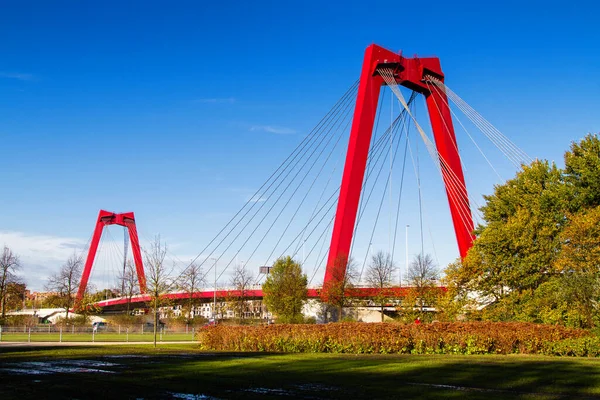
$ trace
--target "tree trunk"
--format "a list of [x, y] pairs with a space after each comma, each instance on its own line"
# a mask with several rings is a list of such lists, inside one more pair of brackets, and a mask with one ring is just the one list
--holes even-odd
[[154, 310], [154, 327], [153, 331], [154, 337], [154, 346], [156, 349], [157, 343], [157, 330], [158, 310], [158, 298], [155, 299]]
[[2, 293], [1, 302], [1, 318], [4, 319], [5, 317], [5, 310], [6, 296], [4, 292]]
[[381, 307], [381, 322], [384, 322], [384, 305], [382, 302]]

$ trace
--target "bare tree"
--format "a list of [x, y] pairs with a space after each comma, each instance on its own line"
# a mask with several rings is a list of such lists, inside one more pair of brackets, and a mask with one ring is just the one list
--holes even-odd
[[167, 252], [167, 245], [161, 242], [160, 236], [156, 236], [154, 241], [150, 245], [149, 250], [144, 250], [145, 273], [147, 282], [147, 290], [151, 299], [150, 304], [153, 311], [154, 329], [154, 347], [156, 347], [157, 331], [157, 327], [159, 322], [158, 313], [164, 299], [164, 295], [171, 289], [171, 279], [170, 275], [173, 268], [166, 265], [165, 260]]
[[353, 297], [353, 292], [358, 276], [356, 264], [353, 259], [344, 256], [340, 256], [334, 261], [336, 268], [334, 268], [335, 274], [334, 279], [324, 284], [321, 294], [321, 299], [335, 309], [338, 313], [333, 313], [333, 320], [338, 321], [342, 319], [344, 307], [351, 305]]
[[14, 284], [19, 282], [15, 274], [21, 267], [19, 257], [8, 247], [4, 245], [2, 254], [0, 256], [0, 296], [1, 318], [4, 319], [6, 310], [6, 300], [9, 293], [9, 287]]
[[374, 297], [375, 302], [380, 305], [381, 317], [381, 322], [384, 322], [384, 307], [391, 295], [389, 289], [392, 284], [392, 276], [395, 268], [390, 254], [379, 250], [377, 253], [373, 254], [370, 266], [368, 267], [366, 279], [369, 286], [376, 289], [376, 294]]
[[62, 267], [58, 273], [51, 276], [50, 277], [46, 286], [46, 289], [56, 293], [53, 302], [60, 307], [65, 309], [66, 315], [65, 319], [68, 320], [69, 312], [70, 308], [74, 305], [74, 298], [80, 282], [82, 272], [83, 262], [82, 258], [74, 252]]
[[246, 310], [248, 294], [248, 291], [254, 280], [253, 276], [244, 266], [238, 265], [235, 270], [232, 277], [231, 284], [235, 290], [235, 294], [233, 297], [234, 306], [234, 310], [237, 311], [242, 319], [244, 318], [244, 314]]
[[408, 280], [410, 285], [414, 287], [421, 313], [428, 300], [428, 295], [432, 293], [431, 289], [435, 286], [435, 282], [439, 277], [439, 271], [432, 257], [428, 254], [418, 254], [409, 265], [408, 274]]
[[126, 307], [126, 315], [129, 315], [131, 302], [133, 296], [139, 294], [139, 284], [138, 280], [137, 273], [135, 266], [131, 260], [127, 260], [124, 271], [120, 273], [117, 279], [120, 282], [122, 290], [121, 295], [127, 299]]
[[200, 289], [201, 285], [206, 284], [203, 276], [202, 269], [199, 265], [192, 263], [185, 269], [180, 278], [179, 282], [179, 286], [181, 290], [185, 291], [188, 296], [188, 301], [187, 310], [189, 319], [193, 318], [193, 313], [194, 307], [197, 302], [193, 295]]

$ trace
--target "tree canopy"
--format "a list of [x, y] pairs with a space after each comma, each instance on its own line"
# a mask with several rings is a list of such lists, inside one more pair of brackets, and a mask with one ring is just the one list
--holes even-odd
[[278, 322], [297, 323], [303, 322], [302, 308], [307, 296], [307, 276], [302, 271], [300, 264], [288, 256], [277, 259], [274, 264], [265, 282], [262, 287], [265, 302], [269, 310], [278, 317]]
[[[600, 140], [596, 134], [589, 134], [579, 142], [571, 144], [570, 150], [565, 153], [565, 169], [558, 168], [554, 163], [538, 160], [523, 166], [513, 179], [495, 187], [493, 195], [485, 196], [486, 203], [481, 209], [484, 221], [475, 229], [476, 241], [465, 259], [445, 272], [451, 281], [477, 293], [481, 302], [490, 304], [483, 313], [483, 317], [493, 319], [518, 319], [539, 322], [562, 323], [589, 328], [600, 315], [595, 305], [598, 299], [597, 278], [600, 274], [600, 152]], [[573, 316], [574, 310], [579, 310], [578, 316]], [[579, 292], [570, 289], [579, 286]]]

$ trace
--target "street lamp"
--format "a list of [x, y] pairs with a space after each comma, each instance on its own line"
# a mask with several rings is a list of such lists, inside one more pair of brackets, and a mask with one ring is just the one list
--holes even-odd
[[214, 261], [213, 267], [214, 269], [214, 294], [213, 313], [213, 320], [216, 321], [216, 297], [217, 285], [217, 281], [216, 258], [212, 258], [210, 259]]
[[[407, 224], [406, 227], [405, 241], [406, 259], [405, 263], [406, 263], [407, 274], [408, 274], [409, 264], [408, 242], [408, 229], [410, 225]], [[400, 274], [400, 287], [402, 283], [401, 271]]]

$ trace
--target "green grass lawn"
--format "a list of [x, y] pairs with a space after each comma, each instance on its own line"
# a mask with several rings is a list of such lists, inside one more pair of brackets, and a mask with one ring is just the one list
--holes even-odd
[[[81, 398], [131, 398], [158, 399], [181, 398], [258, 399], [273, 398], [338, 399], [391, 399], [408, 398], [431, 399], [514, 399], [600, 398], [600, 360], [593, 359], [526, 356], [448, 356], [303, 354], [231, 353], [208, 353], [200, 351], [197, 345], [180, 344], [175, 345], [161, 345], [156, 349], [148, 345], [95, 347], [27, 348], [0, 347], [0, 399]], [[76, 367], [74, 371], [51, 372], [56, 368]], [[32, 369], [48, 373], [35, 375], [23, 373]], [[95, 366], [94, 362], [107, 363]]]
[[[94, 335], [91, 333], [62, 333], [62, 342], [90, 342], [94, 341], [99, 342], [152, 342], [154, 338], [153, 333], [149, 332], [144, 334], [138, 333], [133, 334], [105, 332], [101, 332]], [[32, 333], [30, 337], [27, 333], [2, 333], [1, 342], [7, 342], [13, 341], [18, 342], [59, 342], [61, 339], [60, 333], [55, 332], [51, 333]], [[186, 341], [195, 340], [191, 331], [188, 333], [169, 333], [161, 335], [157, 335], [157, 340], [168, 341]]]

